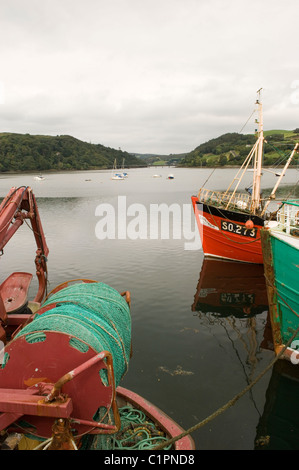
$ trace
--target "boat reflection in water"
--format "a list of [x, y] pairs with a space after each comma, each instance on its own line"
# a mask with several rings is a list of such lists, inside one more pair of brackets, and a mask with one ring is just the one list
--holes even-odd
[[[215, 341], [215, 346], [221, 343], [221, 349], [224, 355], [228, 352], [227, 356], [231, 367], [236, 360], [240, 362], [248, 384], [255, 379], [260, 370], [257, 370], [261, 350], [269, 350], [274, 352], [271, 328], [271, 323], [269, 318], [267, 294], [263, 266], [259, 265], [211, 259], [204, 259], [192, 307], [192, 311], [199, 317], [202, 328], [207, 328]], [[299, 388], [299, 366], [284, 360], [280, 360], [274, 364], [265, 394], [265, 401], [263, 410], [259, 415], [254, 442], [254, 450], [276, 450], [299, 449], [299, 404], [298, 400]], [[250, 394], [251, 400], [255, 402], [251, 389]], [[235, 356], [230, 353], [234, 350]]]
[[274, 365], [266, 394], [266, 400], [263, 413], [259, 421], [257, 428], [257, 433], [255, 441], [255, 450], [299, 450], [299, 422], [298, 424], [299, 408], [298, 396], [299, 390], [299, 370], [298, 365], [294, 365], [287, 361], [280, 360]]
[[[243, 263], [218, 259], [211, 259], [205, 258], [203, 263], [192, 307], [192, 311], [196, 313], [200, 319], [202, 326], [210, 329], [212, 336], [217, 342], [221, 342], [222, 351], [226, 350], [230, 358], [232, 345], [238, 361], [242, 361], [243, 365], [247, 370], [246, 379], [248, 384], [252, 378], [256, 368], [262, 342], [265, 343], [264, 332], [268, 324], [268, 303], [263, 265]], [[271, 345], [266, 342], [266, 347], [271, 349]]]
[[203, 313], [207, 313], [211, 312], [214, 317], [227, 317], [232, 315], [239, 318], [248, 318], [261, 313], [268, 309], [268, 304], [266, 287], [264, 275], [263, 265], [251, 264], [229, 261], [210, 259], [204, 259], [195, 297], [192, 307], [192, 311], [198, 311]]

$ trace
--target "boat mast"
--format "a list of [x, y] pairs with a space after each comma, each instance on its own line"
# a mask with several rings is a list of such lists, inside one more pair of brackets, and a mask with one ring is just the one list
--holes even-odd
[[277, 189], [280, 184], [281, 181], [285, 174], [288, 167], [291, 162], [296, 151], [298, 151], [299, 143], [296, 143], [292, 152], [286, 163], [280, 176], [278, 180], [269, 197], [268, 201], [267, 201], [261, 214], [261, 216], [263, 216], [271, 200], [275, 199], [275, 194]]
[[259, 209], [260, 201], [261, 178], [262, 170], [263, 144], [264, 137], [263, 136], [263, 117], [262, 104], [260, 98], [262, 87], [257, 91], [258, 95], [258, 98], [256, 102], [258, 106], [258, 112], [259, 116], [258, 123], [258, 140], [259, 144], [258, 145], [255, 164], [254, 173], [253, 185], [252, 200], [252, 210], [255, 215]]

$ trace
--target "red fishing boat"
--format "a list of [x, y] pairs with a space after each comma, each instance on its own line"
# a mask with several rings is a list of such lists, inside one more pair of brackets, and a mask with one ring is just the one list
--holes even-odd
[[[257, 103], [259, 113], [257, 139], [254, 145], [226, 191], [219, 192], [201, 188], [197, 196], [192, 196], [191, 198], [205, 256], [259, 264], [263, 264], [263, 260], [260, 236], [260, 230], [266, 221], [271, 219], [273, 215], [269, 210], [269, 204], [275, 197], [276, 191], [295, 153], [298, 149], [298, 142], [294, 147], [269, 197], [263, 199], [261, 192], [261, 185], [263, 150], [264, 142], [262, 108], [259, 89]], [[240, 191], [240, 184], [245, 173], [251, 169], [253, 177], [252, 185], [244, 191]]]
[[118, 385], [128, 369], [131, 352], [130, 292], [119, 293], [104, 283], [86, 279], [68, 281], [58, 286], [46, 296], [47, 278], [47, 259], [49, 251], [41, 223], [35, 198], [30, 187], [12, 188], [0, 206], [0, 250], [4, 247], [24, 221], [30, 221], [37, 245], [35, 262], [38, 281], [38, 291], [32, 302], [27, 299], [32, 273], [14, 272], [0, 285], [0, 336], [3, 347], [0, 352], [0, 449], [37, 450], [131, 450], [154, 449], [159, 446], [167, 450], [194, 450], [194, 441], [183, 429], [164, 413], [141, 396]]

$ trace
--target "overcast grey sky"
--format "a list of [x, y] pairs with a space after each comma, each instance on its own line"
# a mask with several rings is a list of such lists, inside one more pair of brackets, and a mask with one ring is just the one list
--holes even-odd
[[[0, 132], [13, 132], [54, 135], [68, 134], [85, 141], [133, 152], [150, 153], [172, 153], [189, 152], [201, 143], [227, 132], [239, 132], [253, 111], [257, 90], [263, 86], [264, 120], [265, 129], [293, 129], [299, 126], [299, 77], [298, 30], [299, 0], [58, 0], [0, 0]], [[243, 132], [253, 132], [255, 126], [251, 121]]]

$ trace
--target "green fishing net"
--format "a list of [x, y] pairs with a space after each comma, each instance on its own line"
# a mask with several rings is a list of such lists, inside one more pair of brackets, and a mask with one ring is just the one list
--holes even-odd
[[65, 333], [71, 336], [70, 346], [85, 351], [89, 346], [97, 352], [107, 350], [112, 354], [116, 388], [128, 368], [131, 346], [131, 319], [129, 306], [123, 297], [114, 289], [103, 283], [77, 283], [65, 288], [50, 296], [42, 307], [55, 303], [51, 309], [39, 315], [37, 314], [32, 322], [25, 326], [15, 338], [26, 335], [26, 342], [45, 341], [45, 332], [50, 331]]

